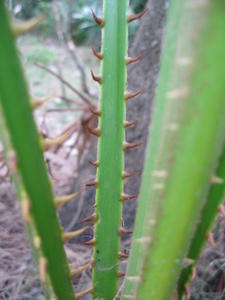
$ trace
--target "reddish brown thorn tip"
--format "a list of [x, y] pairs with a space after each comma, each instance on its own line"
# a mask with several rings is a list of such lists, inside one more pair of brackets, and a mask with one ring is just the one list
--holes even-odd
[[143, 11], [137, 14], [131, 15], [127, 17], [127, 22], [129, 23], [133, 21], [141, 18], [148, 10], [146, 7]]
[[93, 187], [97, 188], [98, 186], [98, 181], [96, 180], [88, 182], [84, 185], [87, 187]]
[[100, 163], [97, 159], [96, 161], [89, 160], [89, 163], [95, 167], [99, 167]]
[[120, 227], [118, 230], [119, 235], [122, 236], [131, 234], [134, 232], [131, 230], [123, 228], [125, 227]]
[[129, 254], [121, 252], [118, 253], [118, 258], [121, 259], [127, 259], [129, 256]]
[[136, 199], [138, 195], [139, 194], [130, 194], [132, 195], [125, 194], [123, 193], [120, 198], [121, 201], [123, 202], [129, 200]]
[[126, 64], [129, 65], [130, 64], [141, 60], [143, 56], [143, 52], [140, 53], [140, 54], [135, 57], [131, 58], [133, 57], [128, 57], [126, 60]]
[[122, 174], [122, 179], [124, 179], [132, 177], [137, 175], [138, 173], [137, 172], [133, 172], [129, 173], [125, 171], [123, 171]]
[[97, 220], [97, 216], [95, 213], [90, 216], [85, 218], [84, 218], [80, 220], [80, 223], [91, 222], [96, 222]]
[[137, 124], [137, 120], [133, 121], [124, 121], [124, 128], [127, 128], [133, 126]]
[[96, 107], [90, 106], [89, 109], [93, 114], [99, 117], [101, 116], [101, 111], [100, 110], [95, 108]]
[[94, 238], [88, 241], [83, 243], [83, 245], [90, 246], [92, 246], [96, 244], [96, 240]]
[[126, 273], [122, 271], [118, 271], [117, 276], [119, 278], [124, 277]]
[[142, 144], [142, 142], [134, 143], [130, 143], [124, 142], [123, 144], [123, 148], [124, 150], [136, 148]]
[[143, 86], [142, 88], [141, 88], [135, 92], [127, 92], [125, 95], [125, 101], [127, 101], [141, 94], [144, 90]]
[[103, 81], [102, 77], [98, 76], [95, 76], [95, 75], [92, 70], [90, 70], [91, 72], [92, 79], [97, 82], [101, 85]]
[[101, 129], [99, 128], [90, 128], [87, 124], [86, 127], [89, 132], [90, 133], [98, 137], [100, 137], [101, 133]]
[[103, 19], [96, 16], [93, 10], [92, 9], [92, 13], [94, 20], [98, 26], [99, 25], [102, 29], [103, 28], [105, 23]]
[[92, 52], [95, 57], [100, 60], [104, 59], [103, 58], [103, 54], [98, 52], [93, 48], [92, 47]]

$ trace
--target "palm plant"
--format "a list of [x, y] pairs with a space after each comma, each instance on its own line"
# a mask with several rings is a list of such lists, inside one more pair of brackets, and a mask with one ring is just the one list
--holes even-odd
[[[1, 134], [4, 141], [6, 153], [17, 187], [24, 218], [34, 250], [44, 288], [46, 299], [79, 299], [91, 292], [94, 299], [147, 299], [156, 300], [171, 299], [178, 282], [178, 296], [181, 300], [193, 267], [209, 232], [219, 206], [225, 194], [224, 132], [225, 128], [225, 87], [223, 82], [225, 69], [225, 3], [221, 0], [207, 1], [171, 0], [169, 6], [159, 80], [154, 107], [153, 119], [149, 132], [149, 138], [131, 250], [126, 275], [118, 269], [119, 259], [126, 259], [127, 255], [120, 251], [120, 237], [132, 233], [122, 225], [122, 204], [138, 196], [123, 193], [123, 180], [133, 175], [124, 170], [124, 152], [139, 146], [140, 142], [132, 144], [125, 141], [125, 129], [136, 124], [134, 120], [126, 120], [126, 102], [141, 93], [142, 89], [135, 92], [126, 92], [126, 71], [127, 65], [141, 59], [141, 55], [132, 59], [127, 56], [127, 40], [128, 24], [144, 15], [145, 11], [136, 15], [127, 16], [128, 0], [104, 0], [103, 18], [99, 18], [93, 12], [94, 20], [102, 29], [103, 35], [102, 52], [92, 51], [101, 62], [101, 76], [96, 76], [92, 71], [92, 77], [101, 87], [99, 109], [90, 109], [99, 119], [98, 128], [88, 128], [98, 139], [98, 157], [93, 163], [97, 169], [96, 180], [87, 184], [96, 188], [95, 212], [85, 220], [94, 222], [94, 238], [85, 243], [94, 247], [94, 255], [88, 264], [74, 270], [69, 270], [63, 247], [63, 243], [84, 233], [89, 228], [86, 226], [74, 232], [63, 232], [57, 218], [56, 210], [58, 206], [75, 199], [77, 193], [56, 200], [53, 194], [41, 151], [63, 141], [71, 132], [66, 133], [55, 140], [44, 140], [39, 137], [32, 115], [32, 107], [3, 2], [0, 2], [0, 42], [5, 47], [0, 47], [0, 93], [2, 116]], [[91, 288], [77, 293], [73, 292], [72, 279], [88, 268], [93, 268], [93, 284]], [[118, 278], [125, 276], [122, 291], [118, 294]], [[7, 127], [10, 134], [9, 138], [4, 127]]]

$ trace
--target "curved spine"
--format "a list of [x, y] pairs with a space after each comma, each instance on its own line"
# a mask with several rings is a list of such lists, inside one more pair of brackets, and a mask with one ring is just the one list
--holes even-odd
[[45, 286], [46, 282], [46, 274], [48, 274], [53, 289], [56, 297], [60, 300], [70, 300], [75, 299], [74, 293], [62, 240], [62, 233], [57, 216], [53, 195], [42, 154], [39, 136], [32, 115], [32, 107], [21, 67], [7, 17], [7, 13], [4, 5], [4, 1], [0, 1], [0, 37], [1, 45], [5, 46], [0, 48], [0, 101], [8, 129], [10, 134], [12, 145], [16, 153], [15, 166], [20, 172], [26, 193], [23, 197], [21, 205], [25, 220], [34, 224], [37, 235], [34, 242], [37, 247], [40, 248], [41, 254], [39, 265], [40, 276]]

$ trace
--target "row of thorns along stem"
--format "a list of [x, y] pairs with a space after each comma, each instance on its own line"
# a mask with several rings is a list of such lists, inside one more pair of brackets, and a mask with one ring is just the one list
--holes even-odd
[[[73, 123], [69, 128], [56, 138], [46, 138], [42, 137], [41, 140], [43, 151], [46, 151], [55, 146], [58, 146], [62, 144], [73, 134], [75, 127]], [[23, 217], [26, 223], [30, 223], [31, 221], [30, 215], [31, 209], [31, 204], [25, 192], [22, 196], [21, 207]], [[93, 260], [74, 269], [73, 264], [70, 265], [71, 269], [71, 279], [75, 279], [83, 272], [94, 267], [94, 262]], [[78, 230], [70, 232], [64, 232], [62, 229], [62, 238], [65, 243], [70, 240], [80, 236], [87, 230], [91, 228], [88, 225]], [[80, 193], [79, 191], [72, 194], [55, 198], [55, 207], [57, 208], [71, 201], [75, 200]], [[46, 281], [47, 267], [47, 260], [41, 255], [39, 262], [39, 267], [40, 279], [44, 282]], [[9, 156], [10, 169], [13, 176], [17, 170], [17, 161], [15, 153], [11, 153]], [[19, 30], [22, 31], [13, 35], [17, 36], [22, 33], [28, 31], [36, 25], [43, 17], [31, 22]], [[139, 95], [143, 92], [143, 88], [142, 88], [135, 92], [126, 92], [124, 96], [124, 100], [127, 101]], [[37, 109], [47, 102], [52, 97], [45, 97], [47, 98], [37, 99], [32, 106], [33, 110]], [[129, 23], [142, 17], [146, 13], [147, 9], [146, 9], [140, 13], [128, 16], [126, 21]], [[135, 143], [131, 143], [123, 142], [123, 150], [132, 149], [141, 145], [141, 142]], [[89, 109], [95, 116], [100, 117], [102, 112], [88, 101]], [[93, 286], [81, 292], [75, 294], [77, 300], [86, 295], [93, 292]], [[86, 125], [87, 130], [92, 134], [98, 137], [102, 134], [100, 128], [92, 128]], [[144, 53], [140, 53], [137, 57], [132, 58], [130, 57], [126, 58], [126, 65], [139, 61], [142, 57]], [[97, 216], [95, 213], [90, 216], [79, 221], [82, 223], [89, 222], [97, 222]], [[103, 29], [105, 23], [104, 19], [98, 18], [92, 10], [92, 14], [95, 22]], [[123, 202], [128, 200], [135, 199], [138, 195], [129, 195], [122, 193], [120, 200]], [[37, 234], [34, 238], [34, 245], [38, 251], [41, 249], [41, 241]], [[132, 234], [132, 231], [121, 227], [118, 230], [118, 234], [121, 236], [129, 234]], [[123, 170], [122, 179], [125, 179], [137, 175], [137, 172], [129, 173]], [[104, 83], [102, 77], [95, 76], [91, 69], [92, 79], [100, 84]], [[136, 125], [137, 121], [124, 121], [124, 128], [127, 128]], [[103, 58], [103, 54], [98, 52], [92, 48], [93, 55], [101, 61]], [[121, 259], [128, 259], [128, 253], [119, 252], [117, 256]], [[89, 182], [85, 184], [88, 187], [97, 187], [99, 182], [95, 181]], [[95, 239], [91, 239], [83, 244], [88, 246], [95, 244]], [[99, 167], [99, 160], [90, 162], [94, 167]], [[122, 277], [126, 273], [118, 271], [118, 277]]]

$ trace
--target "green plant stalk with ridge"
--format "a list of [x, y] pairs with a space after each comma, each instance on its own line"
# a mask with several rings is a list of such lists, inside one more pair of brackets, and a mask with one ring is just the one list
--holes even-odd
[[23, 74], [14, 43], [3, 1], [0, 1], [0, 38], [1, 42], [0, 53], [0, 99], [7, 126], [11, 135], [12, 144], [17, 154], [18, 166], [28, 198], [21, 200], [26, 201], [27, 217], [33, 220], [35, 225], [37, 234], [40, 239], [40, 246], [43, 254], [42, 261], [42, 270], [44, 275], [47, 270], [54, 291], [58, 299], [69, 300], [75, 298], [65, 253], [63, 248], [62, 237], [62, 231], [58, 221], [54, 199], [43, 158], [40, 141], [32, 115], [30, 100]]
[[167, 299], [171, 297], [174, 290], [176, 281], [196, 226], [209, 189], [211, 177], [215, 171], [224, 145], [225, 119], [225, 88], [224, 84], [225, 66], [225, 4], [223, 0], [195, 2], [173, 0], [170, 4], [166, 30], [166, 36], [162, 58], [160, 77], [156, 100], [152, 126], [150, 132], [150, 142], [148, 146], [147, 155], [142, 184], [131, 252], [122, 298], [127, 299], [132, 296], [138, 299]]
[[199, 258], [201, 251], [207, 239], [206, 238], [210, 232], [211, 228], [216, 217], [217, 216], [219, 207], [225, 197], [225, 150], [224, 148], [221, 158], [220, 156], [219, 164], [215, 173], [217, 178], [214, 180], [219, 182], [211, 185], [209, 193], [207, 197], [207, 201], [201, 213], [200, 219], [200, 223], [197, 227], [187, 254], [188, 259], [193, 260], [193, 264], [190, 265], [183, 268], [178, 282], [178, 295], [180, 300], [187, 284], [192, 274], [193, 267], [197, 263], [197, 259]]
[[119, 227], [121, 226], [122, 212], [122, 203], [121, 196], [123, 192], [123, 180], [122, 180], [124, 164], [124, 143], [125, 131], [124, 127], [125, 113], [126, 66], [127, 50], [127, 15], [128, 1], [114, 0], [116, 1], [104, 0], [103, 32], [102, 55], [102, 68], [100, 109], [101, 115], [99, 119], [99, 128], [98, 159], [96, 201], [96, 212], [97, 220], [95, 226], [95, 240], [94, 257], [95, 265], [93, 273], [94, 298], [112, 299], [116, 295], [118, 288], [118, 255], [120, 248], [120, 244]]
[[[4, 117], [0, 108], [0, 137], [2, 142], [4, 146], [4, 153], [9, 169], [11, 168], [10, 172], [18, 199], [20, 200], [20, 205], [21, 205], [23, 198], [26, 193], [20, 177], [18, 173], [13, 170], [13, 165], [11, 166], [9, 165], [13, 164], [9, 161], [13, 158], [11, 156], [10, 158], [10, 153], [13, 153], [13, 149], [11, 145], [9, 137], [7, 133], [6, 127], [4, 123]], [[26, 229], [32, 249], [33, 254], [35, 262], [38, 267], [40, 260], [41, 255], [40, 251], [35, 244], [39, 240], [38, 236], [35, 231], [35, 229], [30, 219], [28, 223], [28, 220], [24, 219], [24, 221]], [[51, 288], [48, 285], [46, 281], [46, 284], [42, 282], [43, 291], [46, 299], [50, 299], [54, 295]]]

